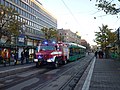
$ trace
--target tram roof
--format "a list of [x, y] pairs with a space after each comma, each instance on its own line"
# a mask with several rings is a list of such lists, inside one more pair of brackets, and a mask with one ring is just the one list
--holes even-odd
[[70, 46], [76, 46], [86, 49], [86, 47], [75, 43], [64, 43], [67, 44]]

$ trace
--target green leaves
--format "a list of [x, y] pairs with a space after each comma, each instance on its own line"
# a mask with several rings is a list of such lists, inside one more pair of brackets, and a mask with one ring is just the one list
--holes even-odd
[[43, 28], [41, 29], [45, 36], [45, 39], [48, 40], [55, 38], [57, 38], [57, 34], [58, 34], [57, 30], [53, 28]]
[[[115, 15], [115, 14], [119, 13], [118, 8], [117, 8], [115, 3], [112, 2], [113, 0], [108, 1], [110, 0], [96, 0], [96, 2], [95, 6], [99, 7], [98, 8], [98, 10], [102, 10], [107, 14]], [[118, 0], [119, 1], [120, 3], [120, 0]]]
[[99, 27], [100, 32], [99, 30], [99, 32], [95, 32], [95, 37], [96, 35], [95, 41], [99, 46], [100, 44], [102, 48], [104, 48], [111, 43], [113, 43], [116, 39], [117, 37], [115, 33], [110, 31], [113, 29], [109, 29], [107, 25], [102, 25], [102, 27]]
[[11, 39], [11, 35], [14, 36], [20, 35], [19, 34], [19, 29], [20, 31], [22, 24], [23, 26], [22, 22], [18, 21], [17, 17], [20, 15], [15, 11], [16, 10], [8, 7], [6, 7], [2, 5], [0, 5], [0, 23], [1, 21], [0, 30], [0, 37], [1, 39], [2, 35], [6, 36], [10, 39], [9, 40]]

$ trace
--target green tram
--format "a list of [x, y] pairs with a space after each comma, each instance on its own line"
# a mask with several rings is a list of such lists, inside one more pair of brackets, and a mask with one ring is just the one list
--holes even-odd
[[75, 43], [67, 43], [69, 50], [69, 60], [67, 61], [74, 61], [79, 59], [85, 56], [86, 54], [86, 47], [83, 46]]

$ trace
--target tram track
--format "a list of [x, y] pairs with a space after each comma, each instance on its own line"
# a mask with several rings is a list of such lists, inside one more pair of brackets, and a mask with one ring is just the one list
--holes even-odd
[[[51, 80], [41, 84], [36, 87], [35, 87], [30, 90], [49, 90], [47, 89], [52, 90], [73, 90], [73, 89], [76, 85], [77, 83], [80, 79], [87, 67], [90, 63], [92, 59], [88, 60], [87, 59], [87, 63], [85, 62], [81, 63], [80, 61], [81, 64], [79, 66], [79, 64], [74, 67], [72, 67], [58, 75], [59, 76], [53, 77], [55, 78]], [[63, 77], [69, 78], [67, 79], [66, 79], [65, 83], [64, 80], [62, 81], [59, 80]], [[63, 82], [59, 84], [58, 82]], [[82, 61], [84, 61], [83, 59]]]
[[[3, 88], [5, 89], [5, 88], [7, 88], [16, 84], [23, 82], [23, 81], [29, 80], [31, 78], [35, 77], [36, 75], [45, 73], [44, 73], [49, 71], [49, 69], [44, 69], [45, 68], [37, 69], [37, 70], [35, 68], [33, 68], [27, 71], [24, 71], [20, 73], [14, 74], [14, 75], [10, 75], [10, 76], [3, 78], [0, 79], [0, 83], [1, 85], [0, 85], [0, 89], [3, 89]], [[32, 73], [29, 73], [29, 72], [32, 72]], [[33, 72], [33, 71], [35, 71]], [[28, 73], [29, 73], [29, 74]]]
[[83, 65], [84, 66], [79, 69], [82, 69], [78, 71], [80, 72], [75, 73], [64, 85], [58, 90], [74, 90], [74, 88], [82, 76], [84, 72], [88, 66], [91, 61], [89, 61], [89, 62]]
[[[69, 63], [60, 67], [57, 69], [48, 69], [47, 67], [47, 69], [43, 67], [44, 68], [35, 69], [37, 68], [30, 69], [30, 70], [26, 72], [18, 73], [10, 77], [10, 75], [8, 78], [4, 78], [4, 80], [0, 80], [0, 84], [1, 83], [5, 84], [0, 86], [0, 90], [7, 89], [15, 86], [26, 81], [28, 81], [33, 78], [38, 78], [39, 80], [39, 81], [35, 83], [30, 86], [26, 86], [22, 89], [25, 90], [48, 90], [49, 88], [46, 89], [46, 86], [50, 86], [52, 82], [53, 86], [55, 85], [53, 83], [59, 82], [60, 79], [65, 77], [64, 83], [63, 81], [61, 81], [61, 85], [58, 85], [57, 89], [50, 89], [53, 90], [64, 90], [62, 89], [69, 90], [73, 90], [73, 89], [81, 77], [88, 65], [91, 61], [88, 55], [87, 57], [85, 57], [81, 59], [71, 63]], [[30, 72], [32, 71], [36, 71], [32, 73], [30, 74], [26, 73], [29, 72]], [[57, 72], [53, 74], [49, 72], [55, 72], [53, 71]], [[50, 77], [49, 76], [49, 74], [51, 78], [47, 79], [44, 78]], [[12, 80], [14, 81], [9, 81]], [[66, 78], [67, 76], [67, 80]], [[7, 83], [6, 81], [7, 79]], [[44, 71], [41, 71], [42, 70]], [[43, 80], [45, 81], [42, 81]]]

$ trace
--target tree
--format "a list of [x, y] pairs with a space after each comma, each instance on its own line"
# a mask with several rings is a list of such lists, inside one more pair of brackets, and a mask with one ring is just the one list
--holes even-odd
[[95, 32], [95, 37], [96, 35], [95, 42], [99, 45], [100, 45], [103, 50], [104, 50], [107, 48], [105, 47], [112, 43], [114, 43], [117, 37], [115, 33], [111, 31], [113, 29], [109, 29], [107, 25], [102, 25], [102, 27], [99, 27], [100, 32], [99, 30], [99, 32]]
[[18, 21], [17, 17], [20, 15], [13, 9], [8, 7], [6, 7], [2, 5], [0, 5], [0, 38], [1, 40], [2, 36], [7, 36], [8, 37], [7, 41], [10, 42], [11, 40], [11, 36], [18, 36], [19, 34], [19, 29], [20, 31], [22, 24], [23, 26], [23, 23], [19, 21]]
[[[120, 12], [120, 8], [116, 7], [118, 6], [116, 4], [118, 3], [114, 4], [116, 3], [113, 3], [114, 0], [96, 0], [96, 2], [95, 6], [99, 7], [98, 8], [98, 10], [102, 10], [107, 14], [115, 15]], [[120, 0], [117, 1], [120, 2]], [[89, 0], [91, 1], [93, 0]]]
[[95, 37], [96, 35], [95, 42], [99, 45], [100, 45], [102, 50], [105, 51], [105, 56], [107, 59], [108, 55], [108, 52], [106, 47], [110, 44], [114, 43], [117, 37], [115, 33], [110, 31], [113, 29], [109, 29], [107, 25], [102, 25], [102, 27], [99, 27], [100, 31], [99, 32], [95, 32]]
[[45, 39], [49, 41], [51, 39], [56, 39], [57, 40], [58, 33], [56, 29], [52, 28], [43, 28], [41, 29], [45, 36]]

